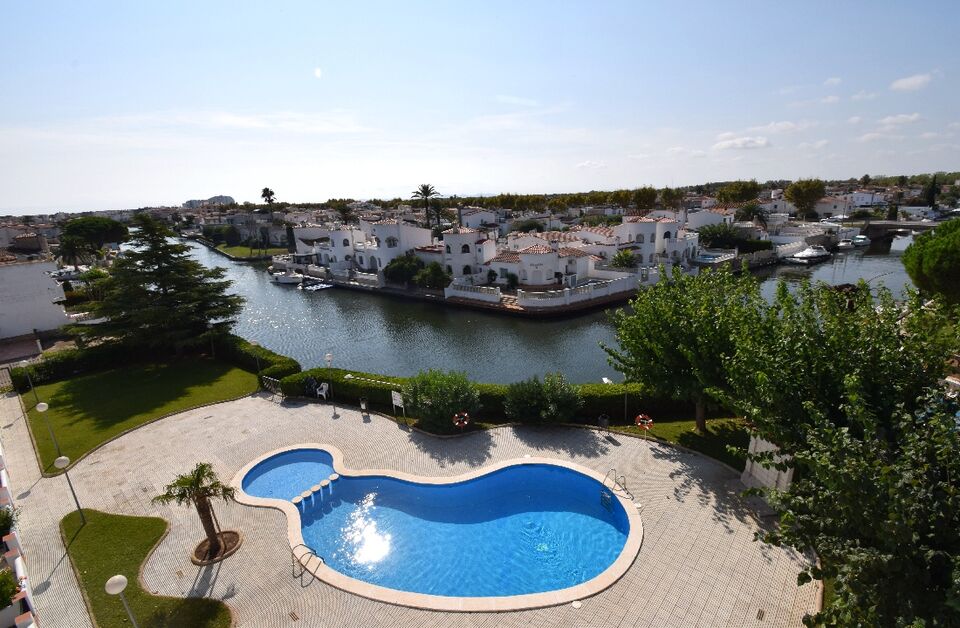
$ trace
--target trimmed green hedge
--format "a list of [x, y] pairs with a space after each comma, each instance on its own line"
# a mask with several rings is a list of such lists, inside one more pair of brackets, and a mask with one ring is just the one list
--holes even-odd
[[[104, 344], [81, 349], [69, 349], [48, 354], [41, 361], [32, 363], [27, 367], [18, 367], [11, 369], [11, 378], [15, 390], [22, 393], [29, 389], [27, 369], [31, 380], [36, 385], [58, 381], [86, 373], [151, 361], [160, 357], [155, 353], [135, 349], [124, 345]], [[238, 336], [228, 335], [213, 343], [216, 357], [228, 363], [253, 373], [257, 371], [257, 356], [260, 360], [261, 375], [278, 379], [300, 372], [301, 366], [297, 361], [262, 347], [256, 347]]]
[[[640, 384], [604, 384], [578, 384], [584, 404], [579, 417], [580, 422], [593, 424], [602, 413], [608, 415], [612, 424], [624, 424], [624, 393], [627, 393], [627, 423], [631, 423], [636, 414], [645, 413], [657, 420], [672, 420], [687, 419], [694, 414], [694, 404], [667, 399], [654, 398], [645, 394]], [[369, 408], [388, 414], [392, 413], [391, 390], [400, 390], [408, 378], [384, 376], [377, 374], [333, 368], [320, 367], [285, 377], [281, 381], [281, 388], [285, 396], [296, 397], [305, 397], [305, 382], [310, 376], [320, 383], [329, 381], [333, 400], [339, 403], [358, 405], [360, 397], [367, 397]], [[504, 401], [508, 388], [505, 384], [475, 384], [480, 394], [481, 408], [472, 419], [488, 423], [502, 423], [509, 422], [504, 410]]]

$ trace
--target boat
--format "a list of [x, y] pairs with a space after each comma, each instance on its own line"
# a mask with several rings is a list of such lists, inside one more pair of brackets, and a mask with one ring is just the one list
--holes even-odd
[[852, 238], [853, 245], [859, 247], [863, 246], [867, 246], [871, 243], [871, 239], [864, 235], [857, 235]]
[[303, 278], [303, 274], [301, 274], [288, 271], [286, 272], [271, 273], [271, 281], [281, 284], [299, 284]]
[[313, 292], [325, 289], [335, 287], [331, 284], [323, 283], [316, 283], [314, 284], [301, 286], [301, 290]]
[[837, 248], [840, 250], [850, 250], [855, 248], [855, 245], [852, 239], [841, 239], [838, 243]]
[[832, 255], [827, 249], [820, 245], [813, 245], [791, 256], [784, 258], [785, 262], [793, 264], [800, 264], [809, 265], [821, 262], [829, 259]]

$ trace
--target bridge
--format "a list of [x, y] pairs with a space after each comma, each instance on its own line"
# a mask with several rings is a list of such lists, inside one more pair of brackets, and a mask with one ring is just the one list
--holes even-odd
[[921, 231], [933, 230], [940, 223], [934, 222], [910, 221], [892, 221], [880, 220], [878, 221], [867, 221], [861, 229], [861, 232], [872, 240], [876, 239], [891, 238], [894, 231], [900, 230]]

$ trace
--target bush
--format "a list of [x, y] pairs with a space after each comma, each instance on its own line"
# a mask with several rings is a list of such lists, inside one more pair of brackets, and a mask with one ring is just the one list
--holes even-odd
[[64, 293], [64, 301], [63, 303], [66, 307], [88, 302], [90, 300], [87, 294], [83, 291], [65, 290]]
[[539, 421], [541, 417], [541, 410], [546, 404], [543, 385], [535, 375], [533, 378], [513, 383], [507, 386], [506, 394], [503, 403], [506, 416], [513, 420], [521, 422], [526, 421]]
[[738, 252], [742, 254], [745, 253], [750, 253], [767, 250], [772, 250], [774, 244], [769, 240], [743, 240], [737, 243]]
[[519, 277], [514, 273], [507, 273], [507, 287], [512, 290], [517, 288], [519, 284]]
[[407, 283], [413, 280], [418, 273], [424, 266], [423, 261], [411, 254], [406, 254], [391, 260], [383, 270], [384, 275], [387, 280], [396, 283]]
[[16, 577], [9, 568], [5, 568], [0, 571], [0, 608], [4, 609], [11, 605], [13, 596], [17, 595], [18, 585]]
[[588, 422], [594, 422], [601, 414], [606, 414], [614, 424], [622, 424], [624, 415], [624, 398], [626, 392], [627, 402], [627, 422], [632, 423], [634, 415], [641, 413], [649, 414], [654, 420], [671, 420], [688, 419], [694, 415], [694, 407], [692, 403], [648, 396], [640, 384], [600, 384], [582, 384], [578, 386], [583, 403], [583, 408], [580, 414], [586, 418]]
[[0, 507], [0, 538], [10, 533], [14, 528], [19, 517], [19, 509], [14, 507], [8, 507]]
[[450, 283], [451, 277], [441, 265], [437, 262], [433, 262], [417, 272], [413, 279], [416, 284], [421, 287], [431, 289], [443, 289]]
[[514, 420], [522, 422], [555, 423], [569, 422], [577, 415], [583, 404], [578, 388], [567, 381], [561, 373], [548, 373], [542, 382], [536, 377], [509, 385], [503, 403], [506, 415]]
[[468, 379], [465, 373], [453, 371], [447, 372], [432, 369], [427, 371], [422, 371], [408, 381], [403, 388], [404, 400], [408, 410], [417, 417], [421, 426], [435, 433], [450, 433], [456, 431], [452, 421], [454, 414], [465, 411], [473, 415], [479, 408], [479, 392]]
[[357, 405], [361, 397], [366, 397], [370, 408], [385, 412], [392, 411], [391, 391], [398, 390], [406, 383], [407, 379], [392, 377], [376, 374], [332, 368], [319, 367], [285, 377], [281, 381], [281, 390], [285, 396], [300, 397], [307, 395], [306, 382], [311, 378], [319, 383], [326, 382], [330, 384], [331, 398], [337, 402]]

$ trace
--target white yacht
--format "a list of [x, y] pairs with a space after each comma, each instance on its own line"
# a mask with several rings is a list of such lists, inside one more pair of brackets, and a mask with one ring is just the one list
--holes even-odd
[[300, 284], [304, 276], [302, 274], [293, 272], [289, 269], [285, 272], [271, 273], [271, 281], [281, 284]]
[[850, 250], [856, 248], [852, 239], [841, 239], [838, 243], [837, 248], [840, 250]]
[[867, 236], [863, 235], [857, 235], [852, 238], [853, 245], [858, 247], [867, 246], [872, 242]]
[[829, 259], [832, 255], [827, 249], [820, 245], [813, 245], [791, 256], [784, 258], [785, 263], [800, 264], [808, 265], [818, 263]]

